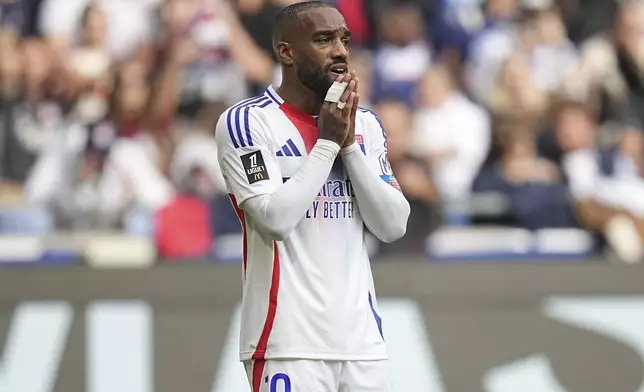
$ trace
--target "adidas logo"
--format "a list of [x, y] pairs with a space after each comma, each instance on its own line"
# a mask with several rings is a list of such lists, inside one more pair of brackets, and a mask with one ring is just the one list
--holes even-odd
[[302, 155], [301, 153], [295, 144], [290, 138], [286, 143], [286, 144], [281, 147], [281, 150], [276, 153], [277, 156], [285, 156], [289, 157], [292, 156], [301, 157]]

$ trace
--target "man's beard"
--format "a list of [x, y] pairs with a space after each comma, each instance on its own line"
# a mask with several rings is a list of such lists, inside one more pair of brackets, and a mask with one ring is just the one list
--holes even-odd
[[308, 60], [302, 60], [297, 65], [296, 70], [298, 78], [301, 84], [316, 93], [317, 96], [322, 99], [326, 96], [328, 90], [331, 86], [333, 82], [329, 78], [328, 74]]

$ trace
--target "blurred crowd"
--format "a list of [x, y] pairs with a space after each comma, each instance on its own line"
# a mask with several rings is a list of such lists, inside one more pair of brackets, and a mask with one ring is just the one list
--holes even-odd
[[[548, 228], [580, 228], [590, 231], [624, 260], [638, 261], [644, 253], [644, 31], [644, 3], [635, 0], [335, 0], [353, 33], [351, 67], [359, 73], [362, 104], [378, 113], [389, 137], [389, 158], [400, 185], [413, 206], [406, 238], [384, 249], [393, 252], [423, 252], [426, 237], [440, 226], [502, 225], [533, 230]], [[123, 230], [130, 234], [153, 236], [161, 257], [207, 256], [219, 237], [241, 231], [224, 189], [213, 138], [216, 120], [226, 107], [281, 82], [271, 43], [271, 22], [278, 11], [294, 0], [0, 0], [0, 233], [41, 233], [59, 231]]]

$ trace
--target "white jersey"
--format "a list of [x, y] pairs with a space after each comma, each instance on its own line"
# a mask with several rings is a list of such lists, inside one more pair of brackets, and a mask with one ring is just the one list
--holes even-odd
[[[285, 241], [273, 241], [254, 224], [251, 217], [239, 207], [249, 198], [272, 193], [300, 169], [317, 140], [316, 118], [300, 111], [282, 100], [271, 86], [264, 94], [233, 106], [221, 116], [216, 131], [220, 163], [228, 191], [243, 227], [243, 288], [240, 360], [286, 358], [332, 360], [381, 360], [387, 358], [382, 329], [367, 250], [364, 240], [365, 228], [351, 184], [339, 155], [336, 159], [328, 179], [305, 215]], [[356, 139], [373, 169], [384, 179], [393, 183], [386, 157], [386, 139], [378, 118], [371, 112], [360, 109], [356, 116]]]

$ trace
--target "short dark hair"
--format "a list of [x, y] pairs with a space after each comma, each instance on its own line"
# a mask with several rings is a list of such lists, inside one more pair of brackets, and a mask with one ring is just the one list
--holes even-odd
[[273, 34], [273, 46], [276, 47], [277, 43], [284, 39], [283, 35], [288, 31], [293, 22], [299, 22], [299, 15], [303, 12], [311, 9], [320, 8], [337, 8], [329, 2], [318, 0], [313, 1], [307, 1], [295, 3], [285, 7], [275, 17], [272, 30]]

